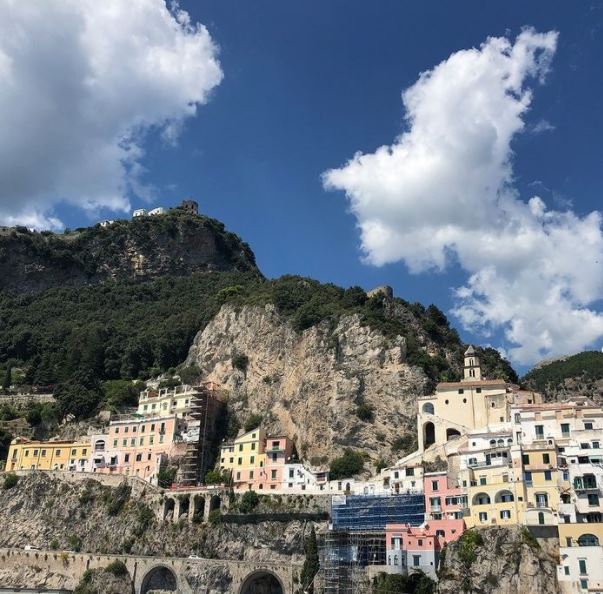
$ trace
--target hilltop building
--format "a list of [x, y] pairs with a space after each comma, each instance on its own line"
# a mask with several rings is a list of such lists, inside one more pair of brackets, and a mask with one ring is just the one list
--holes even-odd
[[[423, 452], [432, 446], [441, 446], [470, 432], [479, 429], [496, 430], [510, 421], [510, 409], [512, 404], [517, 401], [523, 402], [527, 395], [518, 388], [500, 379], [496, 380], [483, 379], [479, 357], [473, 347], [469, 346], [464, 355], [464, 376], [460, 382], [444, 382], [437, 385], [435, 395], [419, 397], [419, 408], [417, 418], [417, 425], [419, 429], [419, 451]], [[542, 402], [540, 394], [528, 393], [527, 401]]]

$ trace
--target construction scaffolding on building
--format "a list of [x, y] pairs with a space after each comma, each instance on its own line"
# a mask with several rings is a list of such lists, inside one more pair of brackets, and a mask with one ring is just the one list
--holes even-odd
[[389, 524], [408, 524], [419, 527], [424, 521], [424, 496], [419, 493], [408, 493], [399, 495], [333, 496], [331, 504], [331, 526], [321, 540], [321, 576], [325, 594], [361, 594], [370, 590], [367, 566], [386, 566], [386, 546], [385, 527]]
[[198, 427], [199, 431], [198, 439], [188, 443], [182, 466], [181, 477], [181, 484], [195, 486], [203, 483], [206, 472], [213, 467], [216, 448], [217, 432], [220, 418], [225, 404], [215, 386], [208, 383], [194, 388], [195, 393], [191, 400], [188, 414], [189, 428]]

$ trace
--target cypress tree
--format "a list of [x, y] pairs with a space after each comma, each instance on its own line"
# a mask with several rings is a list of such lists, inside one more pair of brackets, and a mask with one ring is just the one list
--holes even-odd
[[309, 537], [306, 539], [305, 548], [306, 557], [302, 568], [301, 577], [302, 590], [311, 594], [313, 593], [314, 589], [312, 582], [320, 567], [317, 544], [317, 541], [314, 527], [312, 527]]
[[6, 371], [6, 373], [2, 385], [3, 389], [9, 389], [12, 383], [12, 368], [9, 366]]

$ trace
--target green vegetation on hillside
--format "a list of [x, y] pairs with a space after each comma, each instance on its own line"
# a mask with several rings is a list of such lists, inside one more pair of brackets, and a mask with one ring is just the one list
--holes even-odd
[[561, 360], [554, 361], [541, 367], [532, 370], [524, 376], [522, 380], [526, 385], [537, 391], [552, 395], [559, 389], [563, 387], [563, 383], [567, 379], [573, 378], [587, 382], [603, 379], [603, 353], [596, 351], [586, 351]]

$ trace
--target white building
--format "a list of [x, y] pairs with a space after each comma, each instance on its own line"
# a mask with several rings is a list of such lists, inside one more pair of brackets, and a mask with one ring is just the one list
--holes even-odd
[[162, 215], [166, 213], [166, 209], [163, 207], [156, 207], [148, 212], [148, 215], [151, 216]]
[[147, 210], [145, 209], [135, 209], [133, 212], [132, 217], [135, 218], [148, 215], [147, 214]]
[[153, 415], [170, 416], [176, 414], [179, 418], [183, 418], [189, 411], [192, 398], [195, 396], [195, 388], [189, 385], [181, 385], [174, 388], [151, 389], [147, 389], [141, 392], [139, 399], [138, 414], [147, 415]]

